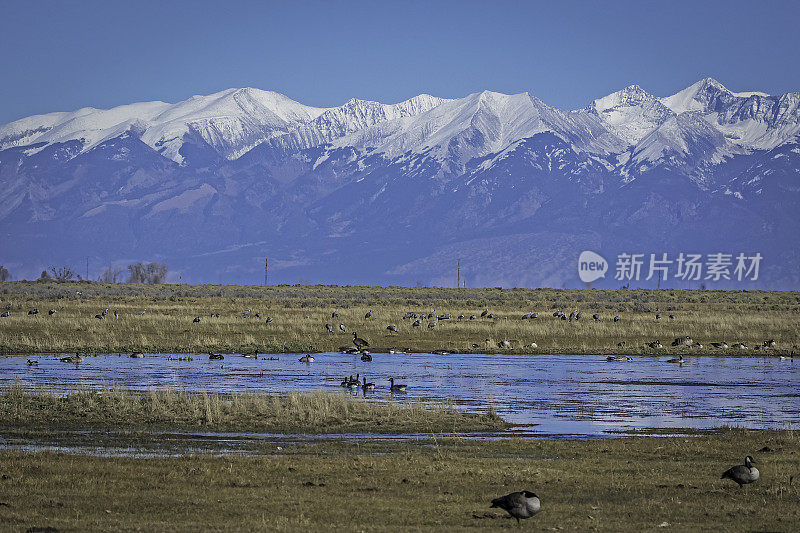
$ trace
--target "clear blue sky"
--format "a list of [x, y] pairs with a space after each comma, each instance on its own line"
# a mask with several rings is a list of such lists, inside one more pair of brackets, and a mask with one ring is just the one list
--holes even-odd
[[509, 93], [529, 91], [557, 108], [579, 108], [594, 99], [636, 82], [655, 95], [668, 95], [707, 75], [714, 77], [733, 90], [800, 91], [800, 73], [797, 56], [800, 46], [800, 2], [704, 1], [533, 2], [496, 0], [482, 1], [309, 2], [286, 0], [280, 2], [188, 1], [181, 2], [0, 0], [0, 124], [37, 113], [91, 106], [103, 108], [136, 101], [161, 100], [171, 102], [232, 87], [250, 86], [278, 91], [305, 104], [320, 106], [334, 106], [354, 97], [393, 103], [423, 92], [454, 98], [485, 89]]

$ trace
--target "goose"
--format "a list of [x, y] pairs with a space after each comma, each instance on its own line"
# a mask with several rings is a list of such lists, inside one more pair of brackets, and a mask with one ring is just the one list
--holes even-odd
[[49, 315], [52, 315], [56, 313], [56, 310], [54, 309], [50, 309], [48, 312]]
[[521, 519], [526, 519], [532, 517], [540, 511], [541, 507], [540, 501], [537, 495], [530, 491], [525, 490], [518, 492], [514, 492], [504, 496], [492, 500], [490, 508], [500, 508], [506, 511], [511, 516], [515, 518], [519, 524]]
[[538, 312], [534, 312], [533, 314], [532, 312], [531, 318], [534, 319], [538, 319], [539, 315]]
[[79, 363], [83, 361], [85, 359], [78, 353], [76, 353], [76, 354], [64, 357], [60, 359], [61, 362], [74, 363]]
[[100, 319], [101, 320], [105, 318], [104, 315], [100, 314], [96, 314], [95, 317], [96, 319]]
[[393, 392], [406, 392], [407, 386], [406, 384], [395, 384], [394, 382], [394, 378], [388, 378], [388, 379], [390, 383], [390, 391]]
[[763, 346], [769, 348], [775, 348], [776, 346], [776, 341], [774, 340], [766, 340], [768, 341], [764, 341]]
[[614, 322], [617, 322], [621, 320], [621, 317], [618, 315], [616, 315], [613, 319]]
[[242, 357], [250, 359], [258, 359], [258, 353], [256, 352], [251, 353], [243, 354]]
[[726, 349], [728, 348], [728, 344], [727, 343], [723, 341], [724, 342], [712, 342], [711, 345], [712, 346], [715, 348], [722, 349]]
[[782, 356], [784, 355], [779, 356], [780, 360], [783, 361], [788, 360], [793, 362], [794, 360], [794, 350], [792, 350], [789, 356]]
[[421, 325], [421, 321], [420, 319], [416, 319], [412, 324], [412, 327], [420, 327]]
[[372, 361], [372, 357], [370, 353], [365, 351], [366, 352], [363, 352], [360, 359], [364, 362], [370, 362]]
[[478, 316], [474, 315], [474, 314], [469, 317], [469, 320], [476, 320]]
[[655, 317], [657, 320], [662, 318], [662, 315], [659, 313], [658, 312], [655, 316]]
[[346, 328], [345, 325], [340, 323], [339, 325], [339, 329], [343, 332], [346, 332]]
[[339, 316], [338, 312], [334, 311], [333, 313], [332, 311], [331, 318], [338, 318]]
[[669, 317], [670, 320], [674, 320], [675, 319], [675, 315], [674, 314], [670, 314]]
[[436, 350], [432, 350], [430, 353], [434, 355], [450, 355], [450, 352], [449, 352], [445, 350], [438, 349]]
[[480, 315], [482, 318], [487, 316], [489, 313], [488, 308], [484, 310]]
[[538, 348], [538, 344], [536, 342], [532, 342], [529, 346], [529, 348]]
[[119, 314], [117, 310], [114, 310], [113, 315], [114, 313], [114, 318], [117, 319], [118, 319]]
[[341, 387], [346, 388], [348, 387], [349, 383], [353, 380], [353, 376], [351, 375], [346, 377], [345, 377], [343, 381], [340, 384]]
[[201, 318], [202, 317], [198, 316], [193, 319], [193, 323], [197, 323], [201, 322]]
[[428, 323], [428, 328], [432, 329], [435, 328], [438, 322], [438, 321], [436, 318]]
[[461, 314], [459, 314], [457, 318], [459, 320], [463, 320], [465, 317], [465, 315]]
[[385, 328], [389, 331], [394, 333], [398, 333], [397, 327], [394, 325], [389, 325]]
[[109, 310], [107, 308], [101, 313], [103, 316], [103, 317], [107, 316]]
[[269, 316], [267, 316], [265, 322], [268, 324], [272, 322], [274, 320], [273, 317]]
[[130, 355], [130, 358], [144, 358], [144, 355], [141, 353], [135, 352]]
[[582, 311], [578, 311], [575, 316], [575, 321], [580, 320], [580, 319], [582, 316]]
[[600, 318], [599, 314], [596, 313], [592, 315], [593, 320], [598, 321], [600, 320]]
[[359, 376], [357, 375], [355, 379], [350, 380], [347, 385], [347, 386], [350, 390], [354, 390], [358, 389], [361, 385], [361, 381], [359, 380]]
[[312, 356], [308, 354], [307, 354], [299, 358], [299, 362], [310, 363], [315, 362], [315, 358]]
[[221, 354], [219, 354], [209, 353], [209, 359], [212, 360], [223, 360], [224, 358], [225, 357]]
[[669, 363], [677, 363], [682, 365], [685, 361], [682, 355], [678, 355], [680, 356], [677, 358], [672, 358], [667, 360], [666, 362]]
[[353, 344], [359, 349], [370, 345], [369, 342], [364, 339], [357, 336], [357, 332], [353, 331]]
[[372, 311], [371, 310], [367, 312], [364, 317], [366, 319], [370, 319], [372, 315]]
[[8, 311], [4, 311], [1, 315], [0, 313], [0, 317], [8, 317], [10, 316], [10, 312]]
[[745, 464], [732, 467], [722, 474], [721, 479], [727, 478], [736, 482], [740, 488], [745, 484], [752, 483], [759, 479], [760, 473], [753, 465], [756, 463], [750, 455], [745, 458]]
[[333, 333], [333, 327], [331, 324], [327, 323], [325, 325], [326, 330], [331, 333]]
[[404, 350], [400, 349], [389, 349], [388, 352], [390, 354], [407, 354], [408, 352]]
[[741, 343], [734, 343], [732, 347], [736, 349], [747, 349], [747, 347], [745, 344]]
[[619, 355], [615, 355], [611, 356], [607, 356], [606, 361], [611, 362], [627, 362], [632, 360], [629, 356]]
[[33, 308], [35, 309], [29, 310], [28, 315], [35, 315], [39, 313], [39, 312], [38, 308]]
[[625, 347], [626, 343], [626, 341], [621, 341], [617, 343], [617, 347], [621, 347], [619, 348]]
[[499, 348], [508, 348], [511, 346], [509, 341], [505, 340], [502, 341], [498, 343], [498, 345]]
[[256, 312], [255, 315], [256, 318], [259, 319], [261, 318], [261, 314], [258, 312]]
[[32, 360], [28, 359], [27, 361], [27, 365], [30, 366], [38, 366], [38, 361], [36, 360]]
[[375, 389], [375, 384], [370, 382], [370, 383], [367, 382], [365, 376], [363, 379], [363, 385], [360, 387], [365, 391], [371, 391]]
[[145, 314], [147, 310], [147, 308], [144, 308], [143, 310], [138, 313], [141, 316], [145, 315]]
[[647, 344], [650, 348], [655, 349], [659, 349], [663, 348], [663, 345], [659, 342], [661, 341], [656, 340]]

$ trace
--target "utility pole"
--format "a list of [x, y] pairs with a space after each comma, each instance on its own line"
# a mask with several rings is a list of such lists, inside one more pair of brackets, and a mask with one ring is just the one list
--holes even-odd
[[662, 271], [659, 270], [658, 274], [658, 278], [657, 289], [660, 289], [660, 285], [662, 277]]
[[457, 288], [459, 288], [461, 287], [460, 276], [460, 259], [458, 259], [457, 266]]
[[264, 280], [264, 285], [266, 286], [268, 283], [268, 259], [269, 258], [265, 257], [265, 261]]
[[88, 271], [89, 271], [88, 267], [89, 263], [89, 258], [87, 255], [86, 260], [86, 281], [89, 281], [89, 276]]

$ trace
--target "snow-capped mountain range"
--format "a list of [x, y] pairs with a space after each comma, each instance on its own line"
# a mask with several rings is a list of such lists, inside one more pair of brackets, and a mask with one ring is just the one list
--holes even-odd
[[800, 286], [796, 209], [800, 184], [800, 93], [733, 92], [709, 77], [671, 96], [656, 97], [635, 84], [575, 110], [558, 110], [528, 93], [509, 95], [487, 91], [452, 100], [423, 94], [394, 105], [354, 99], [336, 108], [308, 107], [278, 93], [251, 88], [232, 89], [175, 103], [151, 102], [31, 116], [0, 127], [0, 259], [26, 277], [50, 264], [65, 263], [87, 256], [100, 268], [141, 258], [167, 261], [181, 281], [260, 282], [264, 255], [274, 258], [276, 281], [450, 284], [450, 263], [461, 257], [473, 285], [575, 285], [577, 255], [583, 247], [613, 254], [626, 250], [645, 253], [692, 251], [765, 252], [763, 286]]

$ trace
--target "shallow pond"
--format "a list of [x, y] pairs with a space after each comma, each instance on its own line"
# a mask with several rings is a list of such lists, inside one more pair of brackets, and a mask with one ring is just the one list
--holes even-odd
[[[733, 425], [755, 428], [795, 428], [800, 418], [800, 362], [781, 361], [777, 358], [701, 357], [691, 358], [683, 365], [665, 363], [665, 358], [635, 357], [631, 362], [607, 362], [603, 356], [537, 355], [491, 355], [373, 354], [373, 362], [362, 362], [357, 355], [329, 353], [315, 355], [316, 363], [298, 363], [299, 355], [281, 354], [250, 359], [237, 355], [226, 355], [224, 361], [210, 360], [207, 355], [197, 355], [189, 362], [167, 354], [151, 355], [138, 359], [116, 355], [88, 356], [81, 364], [62, 363], [57, 356], [0, 356], [0, 386], [17, 380], [30, 387], [45, 387], [63, 390], [79, 385], [116, 385], [135, 390], [171, 386], [193, 391], [257, 391], [276, 393], [294, 390], [325, 390], [346, 392], [339, 386], [344, 376], [359, 374], [376, 383], [376, 392], [367, 394], [367, 401], [390, 401], [388, 376], [408, 385], [408, 392], [401, 397], [449, 401], [465, 411], [484, 412], [491, 403], [504, 419], [522, 426], [512, 431], [528, 436], [591, 437], [653, 429], [699, 429]], [[39, 366], [27, 366], [28, 358], [38, 360]]]

